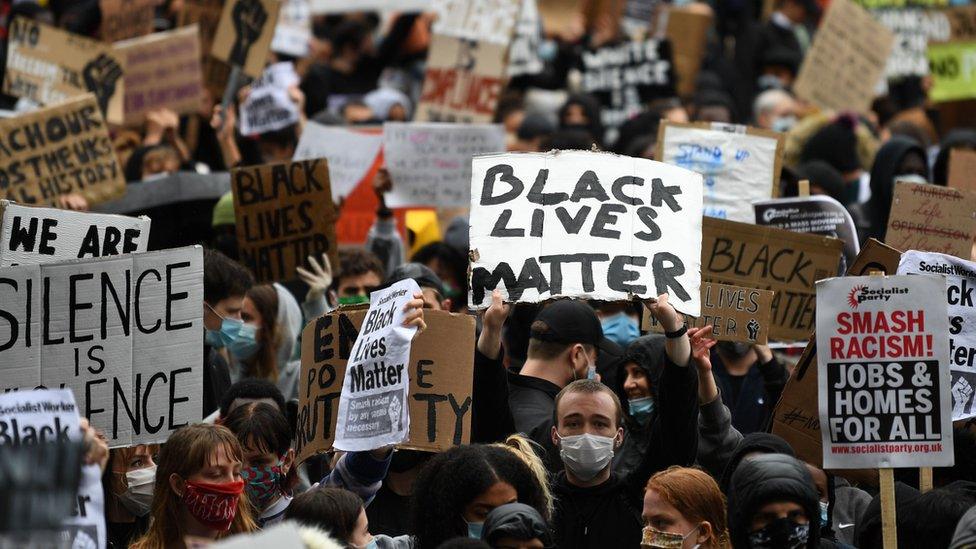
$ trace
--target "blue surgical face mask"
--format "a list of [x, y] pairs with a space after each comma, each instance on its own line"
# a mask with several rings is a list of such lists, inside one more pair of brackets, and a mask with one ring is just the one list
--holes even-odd
[[537, 52], [541, 60], [546, 62], [555, 60], [558, 53], [558, 46], [556, 42], [552, 40], [544, 40], [539, 43]]
[[829, 502], [819, 502], [820, 508], [820, 526], [823, 527], [828, 524], [828, 518]]
[[467, 525], [468, 529], [468, 537], [475, 539], [482, 539], [482, 535], [484, 524], [483, 522], [469, 522], [465, 521]]
[[646, 424], [654, 410], [655, 403], [652, 396], [639, 398], [628, 399], [628, 403], [630, 415], [636, 420], [643, 425]]
[[771, 129], [778, 132], [789, 132], [795, 125], [798, 119], [793, 115], [788, 115], [775, 118], [772, 123]]
[[244, 325], [243, 321], [235, 319], [225, 318], [221, 317], [221, 325], [219, 330], [205, 330], [205, 337], [206, 343], [216, 348], [222, 348], [227, 347], [237, 338], [239, 333]]
[[601, 323], [602, 325], [604, 336], [619, 345], [625, 347], [638, 338], [640, 334], [638, 321], [621, 312], [602, 319]]
[[247, 360], [254, 356], [260, 348], [260, 344], [256, 339], [257, 327], [251, 324], [241, 323], [239, 330], [233, 340], [227, 344], [228, 351], [240, 360]]

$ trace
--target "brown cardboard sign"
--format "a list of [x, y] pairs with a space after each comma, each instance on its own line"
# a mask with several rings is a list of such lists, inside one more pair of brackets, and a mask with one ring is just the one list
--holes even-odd
[[839, 239], [799, 233], [768, 227], [704, 217], [703, 222], [701, 268], [703, 281], [717, 282], [776, 291], [771, 303], [772, 321], [769, 338], [779, 340], [804, 340], [811, 336], [815, 323], [815, 281], [836, 275], [843, 244]]
[[122, 196], [125, 192], [125, 180], [109, 136], [107, 126], [92, 94], [86, 94], [63, 103], [8, 119], [0, 119], [0, 196], [23, 204], [49, 205], [54, 203], [58, 195], [80, 193], [93, 205]]
[[10, 24], [6, 71], [2, 90], [9, 95], [28, 98], [43, 105], [55, 104], [89, 92], [94, 94], [98, 105], [110, 123], [121, 124], [123, 119], [124, 89], [124, 59], [110, 45], [31, 20], [18, 17]]
[[505, 60], [508, 46], [481, 41], [472, 41], [450, 36], [435, 34], [431, 38], [422, 93], [415, 117], [416, 121], [476, 123], [490, 123], [493, 119], [498, 100], [505, 83]]
[[[773, 291], [709, 282], [703, 282], [701, 286], [701, 315], [697, 318], [685, 316], [688, 327], [696, 327], [712, 326], [712, 338], [721, 341], [735, 341], [756, 344], [767, 344], [772, 312]], [[641, 323], [657, 333], [663, 331], [645, 307]]]
[[199, 35], [196, 25], [116, 43], [115, 48], [126, 58], [125, 95], [125, 123], [134, 125], [142, 123], [147, 112], [155, 109], [166, 108], [180, 114], [194, 113], [200, 108], [202, 89]]
[[950, 150], [948, 173], [948, 186], [952, 188], [970, 190], [976, 191], [976, 151], [958, 148]]
[[253, 78], [259, 77], [263, 71], [273, 37], [281, 0], [231, 0], [226, 2], [213, 41], [211, 53], [214, 57], [231, 65], [240, 66], [245, 74]]
[[680, 97], [690, 97], [694, 92], [697, 75], [699, 71], [706, 46], [707, 33], [712, 23], [712, 15], [710, 11], [704, 13], [693, 7], [669, 7], [668, 14], [666, 35], [672, 46], [672, 54], [677, 81], [677, 91]]
[[[438, 451], [470, 442], [475, 320], [469, 315], [427, 310], [423, 313], [428, 328], [416, 336], [411, 345], [408, 373], [410, 380], [410, 439], [400, 447], [431, 451]], [[302, 334], [302, 368], [299, 383], [299, 405], [296, 450], [300, 461], [331, 448], [335, 434], [339, 401], [347, 363], [366, 314], [366, 309], [341, 310], [322, 316], [307, 325]]]
[[179, 15], [178, 26], [185, 26], [196, 24], [199, 30], [202, 69], [204, 84], [214, 97], [221, 97], [229, 79], [230, 67], [226, 63], [215, 58], [210, 55], [214, 39], [223, 9], [223, 0], [184, 0], [182, 10]]
[[337, 217], [332, 199], [327, 162], [324, 158], [232, 169], [231, 174], [231, 186], [234, 200], [237, 238], [242, 263], [249, 267], [259, 282], [270, 282], [294, 278], [297, 266], [309, 267], [306, 263], [309, 254], [319, 259], [324, 252], [328, 254], [332, 265], [338, 265], [336, 250], [335, 221]]
[[867, 11], [849, 0], [832, 0], [822, 21], [812, 45], [805, 57], [794, 87], [794, 93], [824, 109], [869, 111], [871, 101], [875, 94], [875, 87], [884, 73], [894, 42], [894, 34], [870, 15]]
[[152, 34], [156, 7], [161, 0], [99, 0], [99, 6], [101, 14], [101, 24], [99, 32], [102, 42], [112, 42]]
[[976, 238], [976, 192], [933, 185], [901, 182], [896, 182], [885, 240], [886, 244], [902, 250], [911, 249], [941, 253], [965, 258], [970, 257], [972, 246]]
[[[822, 462], [822, 440], [819, 423], [819, 401], [816, 339], [812, 333], [810, 339], [791, 376], [774, 411], [772, 432], [784, 438], [794, 449], [799, 459], [820, 466]], [[848, 269], [847, 276], [859, 276], [869, 274], [873, 271], [896, 273], [902, 252], [871, 238], [865, 243], [857, 257]], [[849, 478], [853, 476], [861, 477], [858, 471], [843, 471], [839, 473]]]

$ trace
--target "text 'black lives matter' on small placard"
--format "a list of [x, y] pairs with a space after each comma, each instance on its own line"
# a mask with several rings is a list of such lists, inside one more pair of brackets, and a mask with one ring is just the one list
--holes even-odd
[[676, 310], [695, 316], [700, 314], [702, 175], [659, 162], [604, 153], [576, 151], [556, 151], [548, 153], [497, 154], [477, 157], [473, 160], [470, 240], [471, 282], [470, 307], [485, 308], [490, 302], [492, 290], [499, 288], [508, 302], [536, 302], [560, 296], [581, 297], [611, 301], [651, 297], [667, 293]]
[[93, 258], [147, 251], [151, 219], [145, 216], [133, 217], [117, 215], [79, 212], [52, 208], [28, 207], [0, 199], [0, 267], [22, 264], [50, 263], [64, 260]]
[[952, 466], [953, 462], [948, 334], [949, 330], [945, 278], [936, 275], [896, 276], [877, 276], [830, 278], [817, 283], [817, 350], [820, 420], [823, 448], [823, 467], [828, 469]]
[[242, 262], [251, 269], [258, 281], [270, 282], [294, 278], [296, 266], [305, 265], [309, 254], [318, 258], [324, 253], [329, 254], [332, 265], [337, 265], [335, 227], [336, 214], [330, 188], [328, 167], [325, 158], [233, 169], [231, 182], [235, 208], [237, 238]]
[[81, 414], [105, 434], [111, 447], [164, 442], [173, 430], [201, 419], [203, 376], [203, 248], [196, 246], [146, 253], [33, 265], [0, 268], [0, 392], [39, 388], [71, 388]]

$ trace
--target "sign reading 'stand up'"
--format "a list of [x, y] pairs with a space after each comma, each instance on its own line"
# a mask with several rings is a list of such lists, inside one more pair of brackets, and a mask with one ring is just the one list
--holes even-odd
[[[409, 436], [401, 446], [428, 451], [438, 451], [470, 442], [475, 324], [473, 316], [428, 310], [423, 315], [428, 328], [413, 338], [405, 368], [399, 369], [393, 365], [384, 368], [372, 367], [355, 371], [357, 392], [372, 394], [384, 382], [402, 381], [404, 375], [409, 378], [408, 398]], [[355, 345], [361, 330], [377, 323], [377, 317], [368, 319], [366, 309], [338, 311], [324, 315], [308, 324], [302, 334], [302, 369], [299, 384], [299, 409], [297, 421], [296, 450], [300, 461], [331, 448], [335, 439], [339, 408], [347, 366], [360, 362], [363, 357], [354, 356]], [[392, 398], [384, 410], [373, 407], [375, 427], [367, 421], [358, 428], [362, 432], [377, 431], [383, 421], [390, 427], [392, 420], [383, 417], [392, 405]], [[375, 354], [380, 350], [379, 341], [372, 341], [369, 348], [358, 349], [359, 353]], [[369, 410], [373, 402], [366, 398], [358, 412]]]
[[470, 225], [471, 292], [469, 301], [471, 308], [487, 308], [492, 290], [499, 288], [507, 301], [536, 302], [560, 296], [583, 297], [605, 300], [627, 300], [635, 296], [645, 298], [667, 293], [676, 310], [695, 316], [700, 314], [702, 176], [689, 170], [649, 160], [596, 152], [557, 151], [549, 153], [504, 154], [480, 156], [473, 159]]
[[173, 430], [202, 418], [203, 310], [203, 250], [198, 246], [96, 259], [0, 268], [0, 392], [46, 387], [72, 389], [81, 414], [106, 435], [111, 447], [163, 442]]
[[338, 265], [336, 253], [335, 220], [336, 216], [330, 188], [328, 167], [325, 159], [317, 159], [232, 169], [232, 190], [234, 198], [238, 244], [242, 262], [250, 268], [259, 281], [276, 281], [295, 277], [295, 267], [305, 264], [309, 255], [319, 257], [324, 253], [329, 254], [332, 265]]
[[834, 278], [817, 283], [817, 341], [820, 421], [823, 440], [823, 467], [829, 469], [951, 466], [953, 462], [951, 414], [952, 400], [949, 394], [948, 321], [945, 280], [942, 276], [918, 275], [914, 276], [878, 276]]

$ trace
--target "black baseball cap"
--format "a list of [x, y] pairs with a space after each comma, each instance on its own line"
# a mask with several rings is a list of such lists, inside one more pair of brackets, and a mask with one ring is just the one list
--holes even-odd
[[440, 294], [444, 294], [444, 287], [440, 278], [428, 266], [418, 263], [405, 263], [395, 268], [390, 275], [383, 287], [388, 287], [397, 282], [408, 279], [414, 279], [421, 288], [431, 288], [436, 290]]
[[531, 338], [543, 341], [566, 344], [588, 344], [599, 347], [604, 338], [602, 326], [593, 309], [586, 302], [569, 299], [564, 299], [553, 303], [545, 307], [537, 314], [535, 321], [544, 323], [547, 329], [541, 330], [531, 329]]

